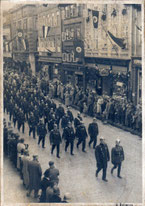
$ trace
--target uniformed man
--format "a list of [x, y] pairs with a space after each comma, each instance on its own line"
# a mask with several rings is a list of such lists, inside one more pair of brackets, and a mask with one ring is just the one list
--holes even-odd
[[103, 181], [108, 182], [107, 178], [106, 180], [107, 163], [110, 159], [110, 157], [108, 147], [106, 143], [105, 144], [105, 140], [102, 136], [100, 139], [100, 143], [97, 147], [96, 145], [95, 152], [95, 156], [97, 163], [96, 177], [98, 177], [98, 173], [102, 170], [103, 170], [102, 179]]
[[82, 151], [85, 152], [87, 151], [85, 151], [86, 143], [86, 139], [88, 135], [84, 124], [83, 122], [80, 122], [80, 124], [77, 128], [76, 131], [76, 135], [75, 133], [76, 137], [78, 137], [77, 149], [78, 147], [79, 149], [79, 146], [82, 142]]
[[48, 120], [48, 127], [49, 133], [53, 128], [54, 130], [54, 124], [56, 123], [55, 114], [52, 114], [51, 118], [52, 119]]
[[18, 130], [20, 131], [22, 125], [22, 131], [24, 134], [25, 126], [25, 115], [21, 108], [20, 109], [18, 115]]
[[37, 128], [37, 133], [39, 137], [38, 144], [39, 145], [42, 140], [42, 148], [45, 148], [45, 137], [47, 133], [47, 131], [45, 125], [46, 124], [44, 124], [42, 119], [40, 119], [40, 122]]
[[97, 137], [99, 133], [98, 128], [97, 119], [95, 118], [93, 118], [93, 122], [89, 124], [88, 128], [88, 132], [90, 136], [89, 147], [90, 147], [93, 142], [93, 148], [95, 149], [97, 141]]
[[70, 109], [70, 107], [68, 107], [67, 110], [67, 116], [69, 117], [69, 121], [72, 123], [74, 119], [73, 115]]
[[113, 174], [113, 170], [117, 168], [118, 168], [117, 172], [117, 176], [118, 178], [122, 178], [120, 175], [122, 162], [124, 159], [124, 151], [122, 146], [120, 146], [120, 140], [118, 139], [117, 138], [115, 147], [112, 148], [111, 155], [111, 160], [113, 165], [114, 165], [112, 169], [111, 170], [111, 174]]
[[74, 143], [75, 135], [74, 130], [72, 126], [71, 122], [68, 122], [68, 126], [64, 128], [63, 133], [63, 135], [62, 135], [66, 141], [65, 148], [65, 150], [66, 152], [69, 145], [70, 143], [70, 154], [73, 155], [74, 155], [73, 152]]
[[63, 129], [68, 126], [69, 118], [65, 112], [64, 115], [62, 118], [61, 122], [61, 126]]
[[37, 123], [35, 118], [33, 114], [34, 113], [30, 113], [30, 116], [28, 120], [29, 130], [29, 137], [33, 131], [33, 138], [35, 139], [36, 138], [35, 135], [35, 131], [36, 125]]
[[50, 143], [52, 146], [51, 153], [52, 155], [55, 148], [56, 146], [57, 148], [57, 155], [56, 153], [57, 158], [60, 158], [59, 154], [60, 144], [62, 140], [61, 141], [61, 136], [59, 130], [58, 131], [57, 126], [58, 125], [54, 124], [54, 128], [55, 129], [51, 130], [50, 135]]
[[74, 123], [75, 129], [79, 126], [82, 120], [82, 118], [80, 112], [78, 112], [77, 116], [74, 120]]

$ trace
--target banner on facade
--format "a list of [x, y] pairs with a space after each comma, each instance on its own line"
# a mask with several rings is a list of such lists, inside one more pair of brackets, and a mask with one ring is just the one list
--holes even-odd
[[92, 10], [92, 11], [93, 25], [96, 30], [98, 27], [99, 13], [99, 11]]
[[74, 41], [74, 52], [75, 58], [83, 58], [84, 56], [84, 44], [82, 40], [76, 40], [78, 41]]
[[26, 50], [27, 48], [26, 47], [26, 43], [23, 35], [23, 31], [22, 30], [18, 30], [17, 33], [17, 39], [20, 46], [22, 50]]

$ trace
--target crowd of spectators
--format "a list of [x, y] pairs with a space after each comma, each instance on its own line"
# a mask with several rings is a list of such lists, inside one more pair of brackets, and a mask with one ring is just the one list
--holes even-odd
[[100, 96], [93, 90], [89, 89], [89, 88], [84, 91], [84, 89], [76, 85], [72, 85], [69, 83], [65, 85], [63, 85], [59, 80], [48, 82], [48, 78], [41, 76], [41, 85], [40, 85], [45, 94], [49, 93], [49, 95], [53, 98], [57, 98], [67, 106], [71, 106], [77, 108], [82, 114], [83, 112], [85, 116], [88, 115], [92, 117], [95, 117], [103, 121], [103, 123], [108, 123], [141, 136], [142, 132], [142, 108], [141, 104], [135, 105], [125, 97], [121, 97], [115, 98], [105, 95]]
[[49, 168], [43, 173], [42, 174], [42, 169], [38, 159], [38, 155], [36, 154], [31, 154], [31, 156], [29, 150], [29, 146], [30, 145], [26, 144], [25, 139], [21, 138], [19, 134], [14, 132], [10, 122], [7, 123], [5, 119], [4, 120], [3, 132], [4, 138], [4, 155], [10, 159], [14, 166], [17, 170], [19, 175], [22, 180], [22, 184], [28, 192], [26, 193], [29, 198], [32, 193], [33, 190], [34, 192], [34, 197], [42, 203], [68, 203], [70, 200], [70, 195], [71, 194], [67, 193], [61, 198], [60, 194], [60, 190], [58, 185], [59, 183], [59, 170], [55, 168], [54, 163], [53, 161], [49, 161]]
[[[7, 82], [11, 83], [11, 87], [15, 86], [22, 89], [24, 94], [26, 93], [31, 97], [27, 99], [33, 100], [32, 104], [36, 104], [34, 96], [38, 97], [37, 96], [42, 94], [45, 96], [49, 95], [49, 98], [53, 99], [56, 98], [67, 106], [71, 106], [77, 109], [86, 116], [87, 115], [92, 116], [90, 117], [95, 117], [101, 120], [106, 124], [108, 123], [141, 136], [142, 132], [142, 108], [141, 104], [135, 105], [131, 102], [125, 97], [115, 98], [105, 95], [99, 96], [95, 91], [88, 88], [85, 91], [83, 88], [76, 85], [72, 85], [68, 82], [65, 86], [58, 80], [49, 81], [48, 75], [41, 73], [41, 72], [34, 76], [33, 77], [32, 73], [27, 74], [21, 71], [17, 73], [14, 69], [11, 73], [11, 69], [5, 73], [4, 72], [5, 86], [7, 88]], [[16, 94], [17, 104], [24, 102], [25, 111], [29, 109], [27, 108], [33, 106], [26, 101], [27, 97], [23, 98], [25, 96], [21, 94], [21, 98], [18, 99], [20, 92], [15, 90]], [[4, 97], [8, 94], [5, 93], [7, 92], [5, 87]], [[7, 103], [4, 98], [4, 108]], [[20, 85], [23, 80], [23, 86]], [[30, 82], [29, 89], [28, 86], [29, 81]], [[9, 90], [8, 92], [9, 97], [10, 95]], [[24, 88], [26, 84], [26, 89]]]

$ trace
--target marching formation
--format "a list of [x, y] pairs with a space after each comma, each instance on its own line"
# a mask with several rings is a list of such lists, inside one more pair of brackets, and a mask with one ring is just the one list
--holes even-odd
[[[42, 145], [43, 150], [47, 146], [45, 142], [46, 135], [50, 136], [49, 137], [51, 147], [50, 150], [52, 156], [56, 148], [56, 157], [60, 159], [60, 145], [64, 140], [65, 144], [64, 151], [66, 152], [70, 145], [70, 155], [74, 156], [74, 144], [77, 139], [76, 147], [79, 149], [80, 145], [82, 146], [82, 152], [86, 153], [86, 144], [87, 142], [89, 147], [93, 146], [97, 165], [96, 176], [97, 178], [100, 171], [103, 170], [102, 175], [102, 180], [106, 182], [108, 181], [106, 177], [107, 171], [107, 165], [110, 160], [110, 156], [108, 147], [105, 141], [104, 137], [100, 137], [100, 143], [97, 145], [97, 138], [99, 134], [99, 130], [96, 117], [89, 123], [88, 128], [84, 125], [82, 113], [78, 112], [76, 117], [74, 117], [70, 107], [68, 104], [66, 110], [62, 103], [57, 105], [50, 95], [43, 91], [41, 87], [41, 80], [35, 76], [30, 76], [20, 72], [14, 72], [11, 68], [4, 71], [4, 112], [9, 115], [9, 120], [13, 122], [13, 126], [17, 128], [19, 132], [25, 133], [25, 124], [28, 124], [29, 128], [29, 136], [33, 136], [33, 138], [37, 140], [36, 133], [38, 137], [38, 146]], [[33, 155], [33, 159], [30, 158], [29, 153], [29, 145], [25, 143], [25, 139], [19, 138], [19, 134], [15, 134], [10, 127], [10, 123], [7, 128], [6, 122], [4, 122], [4, 151], [6, 155], [8, 155], [13, 162], [16, 168], [20, 171], [20, 175], [23, 180], [23, 183], [28, 191], [27, 196], [31, 195], [32, 190], [34, 190], [34, 195], [37, 199], [40, 188], [41, 190], [40, 202], [66, 202], [70, 199], [69, 194], [65, 195], [63, 200], [61, 199], [58, 185], [59, 181], [59, 170], [54, 167], [54, 162], [50, 161], [49, 164], [50, 168], [45, 171], [42, 179], [42, 170], [37, 155]], [[111, 172], [112, 175], [114, 170], [117, 168], [117, 177], [122, 178], [120, 174], [122, 161], [124, 160], [124, 152], [119, 139], [117, 139], [115, 145], [111, 151], [111, 161], [113, 165]], [[86, 141], [89, 135], [89, 141]]]

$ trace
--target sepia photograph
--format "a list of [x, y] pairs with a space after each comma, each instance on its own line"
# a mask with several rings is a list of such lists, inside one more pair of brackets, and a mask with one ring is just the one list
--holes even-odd
[[142, 82], [143, 50], [144, 6], [142, 1], [124, 2], [97, 2], [64, 2], [58, 1], [51, 3], [47, 1], [19, 1], [1, 1], [2, 58], [1, 62], [2, 70], [2, 107], [1, 174], [1, 197], [2, 205], [14, 205], [20, 203], [28, 204], [37, 203], [57, 203], [61, 204], [68, 203], [73, 204], [100, 205], [109, 204], [121, 206], [143, 205], [144, 194], [143, 189], [143, 141], [142, 126], [143, 80]]

